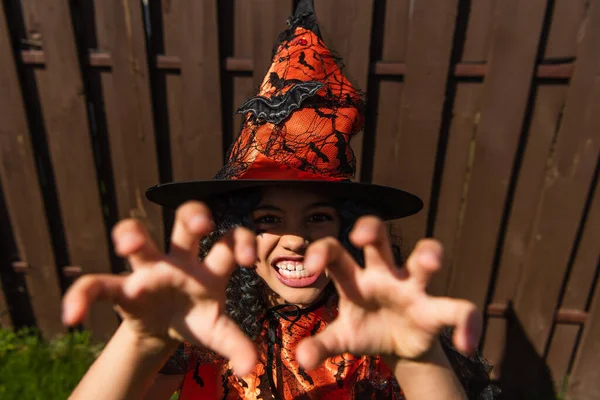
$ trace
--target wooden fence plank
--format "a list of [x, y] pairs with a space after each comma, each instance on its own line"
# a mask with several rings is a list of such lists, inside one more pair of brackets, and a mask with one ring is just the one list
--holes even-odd
[[173, 168], [173, 180], [211, 179], [222, 164], [223, 159], [219, 43], [218, 38], [216, 0], [188, 0], [175, 2], [163, 1], [165, 44], [165, 50], [168, 55], [177, 55], [181, 60], [181, 75], [168, 77], [167, 84], [171, 142], [171, 156]]
[[[383, 76], [378, 83], [379, 95], [377, 99], [377, 110], [374, 130], [369, 133], [375, 137], [371, 139], [375, 142], [373, 159], [376, 159], [384, 151], [394, 145], [397, 134], [396, 129], [397, 125], [396, 121], [399, 109], [401, 105], [404, 82], [400, 80], [393, 80]], [[409, 16], [410, 0], [387, 0], [382, 11], [376, 11], [384, 15], [379, 17], [384, 21], [375, 23], [383, 23], [383, 42], [381, 46], [381, 60], [372, 60], [376, 62], [387, 63], [405, 62], [409, 28]]]
[[600, 246], [598, 246], [598, 238], [600, 238], [600, 203], [600, 184], [596, 183], [596, 187], [590, 205], [590, 207], [577, 251], [570, 274], [564, 297], [561, 303], [561, 308], [584, 310], [592, 289], [597, 262], [600, 256]]
[[562, 390], [569, 378], [568, 374], [570, 361], [573, 354], [576, 350], [575, 346], [575, 342], [581, 330], [581, 326], [575, 325], [557, 324], [552, 337], [552, 342], [546, 358], [546, 362], [551, 372], [557, 391]]
[[[371, 60], [378, 64], [404, 63], [406, 56], [406, 49], [408, 40], [410, 0], [387, 0], [383, 6], [379, 3], [375, 3], [378, 21], [374, 21], [373, 29], [382, 29], [378, 24], [383, 24], [383, 33], [380, 55], [375, 53], [375, 57], [381, 56], [381, 60]], [[374, 143], [373, 153], [373, 159], [377, 158], [379, 154], [392, 146], [397, 135], [396, 128], [397, 110], [401, 107], [402, 93], [404, 86], [403, 80], [397, 79], [390, 79], [390, 76], [382, 76], [378, 81], [378, 87], [368, 89], [378, 92], [377, 105], [376, 120], [372, 131], [367, 134], [375, 136], [371, 138], [365, 138], [365, 142], [369, 140]], [[367, 98], [367, 102], [372, 101]]]
[[[3, 165], [0, 161], [0, 329], [9, 329], [14, 327], [18, 322], [13, 320], [11, 310], [14, 306], [9, 303], [12, 288], [11, 275], [12, 263], [18, 250], [15, 249], [15, 243], [2, 188]], [[2, 9], [2, 5], [0, 5], [0, 55], [2, 54], [3, 44], [7, 41], [1, 37], [4, 32], [4, 15]], [[0, 156], [4, 158], [2, 147], [4, 142], [4, 132], [0, 127]], [[0, 88], [4, 90], [3, 79], [0, 76]], [[5, 117], [0, 111], [0, 118]], [[14, 61], [9, 59], [7, 61]]]
[[[406, 60], [406, 53], [408, 41], [409, 29], [409, 24], [410, 0], [386, 0], [384, 12], [384, 23], [383, 42], [381, 52], [382, 62], [401, 63]], [[380, 107], [385, 105], [385, 102], [379, 102]], [[397, 100], [399, 104], [400, 96]], [[382, 88], [384, 83], [389, 82], [382, 82]], [[378, 62], [379, 60], [371, 60]]]
[[469, 13], [467, 30], [465, 36], [463, 52], [461, 61], [465, 63], [475, 63], [484, 62], [488, 60], [492, 38], [492, 32], [494, 10], [498, 0], [478, 0], [480, 1], [470, 2], [469, 7]]
[[[176, 57], [181, 65], [180, 56], [183, 52], [185, 40], [180, 39], [184, 36], [181, 21], [185, 10], [179, 6], [179, 2], [173, 2], [169, 0], [162, 0], [160, 10], [157, 14], [162, 16], [162, 27], [164, 46], [164, 52], [167, 57]], [[183, 115], [182, 80], [181, 73], [165, 73], [164, 78], [166, 100], [165, 101], [166, 109], [161, 110], [165, 115], [167, 132], [160, 132], [166, 136], [168, 131], [168, 142], [183, 135]], [[181, 170], [185, 160], [171, 160], [172, 175], [171, 179], [177, 179], [176, 176], [185, 176], [186, 172]], [[178, 154], [179, 145], [176, 143], [170, 145], [170, 159], [175, 155], [182, 158], [186, 153]], [[156, 7], [157, 3], [149, 3], [149, 7]], [[157, 27], [153, 27], [153, 34], [156, 35]], [[157, 20], [154, 24], [158, 24]]]
[[[565, 307], [586, 308], [588, 297], [594, 300], [589, 313], [589, 318], [586, 323], [582, 339], [578, 348], [573, 370], [569, 378], [569, 393], [575, 399], [591, 399], [600, 397], [600, 376], [598, 372], [597, 363], [600, 356], [600, 344], [598, 340], [600, 336], [600, 285], [594, 281], [594, 276], [600, 266], [600, 250], [598, 246], [598, 239], [600, 233], [600, 185], [597, 181], [586, 223], [562, 304]], [[566, 336], [561, 330], [555, 333], [548, 358], [561, 351], [559, 339]], [[596, 91], [596, 113], [600, 103], [598, 99], [600, 92], [597, 86]], [[591, 285], [595, 283], [595, 293], [590, 293]], [[565, 343], [573, 343], [570, 333]], [[600, 128], [597, 124], [596, 129]]]
[[589, 0], [554, 0], [554, 9], [552, 23], [548, 38], [548, 45], [543, 56], [545, 60], [565, 60], [576, 56], [578, 36], [587, 12], [589, 5]]
[[[366, 93], [369, 73], [371, 36], [373, 12], [373, 0], [315, 0], [315, 8], [325, 43], [337, 54], [343, 59], [346, 68], [344, 72], [358, 89]], [[356, 179], [359, 180], [361, 176], [363, 155], [363, 133], [361, 132], [352, 139], [352, 147], [356, 157]]]
[[403, 242], [409, 250], [417, 240], [425, 235], [434, 169], [443, 109], [458, 2], [454, 0], [429, 0], [411, 3], [413, 7], [411, 17], [406, 59], [407, 67], [401, 105], [394, 137], [389, 141], [394, 144], [387, 148], [381, 148], [382, 142], [376, 143], [376, 154], [374, 160], [373, 182], [406, 189], [420, 196], [425, 204], [425, 209], [415, 216], [401, 221], [398, 225], [402, 232]]
[[497, 3], [495, 16], [497, 17], [490, 56], [491, 61], [485, 83], [478, 127], [475, 133], [475, 151], [468, 183], [468, 191], [459, 242], [456, 246], [448, 292], [452, 296], [466, 297], [482, 308], [484, 304], [492, 269], [492, 263], [511, 173], [528, 97], [546, 4], [546, 0], [534, 0], [525, 2], [511, 0]]
[[465, 206], [465, 188], [468, 184], [470, 170], [473, 160], [475, 140], [474, 136], [477, 128], [482, 87], [482, 83], [460, 83], [455, 94], [452, 125], [449, 136], [439, 197], [439, 204], [435, 222], [434, 237], [442, 242], [444, 249], [444, 266], [433, 278], [429, 286], [429, 291], [436, 295], [443, 295], [447, 293], [449, 281], [454, 265], [453, 261], [455, 248], [460, 238], [460, 232]]
[[34, 156], [29, 135], [25, 110], [8, 31], [4, 6], [0, 2], [0, 94], [0, 150], [0, 176], [15, 239], [21, 260], [30, 265], [26, 278], [37, 326], [47, 338], [65, 331], [60, 322], [61, 308], [60, 299], [61, 295], [54, 255], [36, 170]]
[[590, 318], [586, 324], [582, 338], [575, 361], [573, 370], [570, 377], [568, 394], [572, 399], [583, 400], [594, 400], [600, 398], [600, 370], [598, 367], [598, 361], [600, 358], [600, 285], [596, 285], [596, 289], [593, 297], [594, 301], [590, 311]]
[[[433, 294], [440, 295], [446, 294], [453, 264], [452, 260], [456, 243], [458, 243], [460, 230], [465, 203], [465, 186], [468, 182], [474, 147], [474, 137], [480, 115], [480, 102], [483, 84], [479, 82], [455, 82], [456, 88], [454, 95], [451, 126], [449, 131], [434, 229], [433, 235], [442, 242], [444, 249], [444, 266], [433, 278], [428, 290]], [[491, 22], [495, 0], [485, 0], [471, 4], [462, 53], [461, 62], [469, 64], [485, 60], [489, 52], [490, 42]]]
[[160, 207], [147, 201], [145, 197], [145, 190], [159, 182], [156, 144], [150, 93], [148, 65], [141, 3], [137, 1], [101, 0], [95, 2], [98, 48], [111, 53], [112, 63], [111, 70], [102, 75], [109, 138], [119, 218], [136, 217], [144, 222], [156, 243], [163, 243], [162, 215]]
[[551, 153], [564, 105], [567, 87], [561, 86], [551, 86], [540, 86], [536, 90], [536, 100], [526, 148], [516, 188], [505, 240], [493, 302], [498, 303], [503, 303], [513, 299], [521, 278], [522, 265], [530, 243], [536, 212], [542, 195], [548, 159]]
[[600, 398], [600, 370], [598, 367], [598, 359], [600, 359], [600, 285], [596, 284], [596, 288], [593, 297], [593, 302], [590, 311], [590, 318], [586, 324], [575, 361], [573, 370], [570, 376], [568, 394], [571, 398], [579, 400], [590, 400]]
[[[104, 225], [91, 144], [81, 75], [68, 5], [66, 0], [50, 2], [38, 0], [24, 0], [22, 4], [28, 32], [39, 31], [46, 57], [45, 69], [35, 71], [41, 102], [42, 110], [60, 207], [67, 245], [71, 263], [82, 267], [86, 273], [110, 272], [110, 265], [106, 229]], [[109, 304], [96, 304], [92, 307], [88, 326], [98, 338], [105, 339], [113, 333], [118, 319]]]
[[600, 147], [600, 83], [596, 77], [600, 74], [600, 54], [597, 50], [597, 44], [600, 40], [600, 6], [595, 13], [591, 11], [567, 97], [567, 101], [561, 126], [546, 171], [544, 191], [538, 208], [536, 225], [532, 233], [532, 241], [524, 264], [518, 291], [515, 298], [515, 309], [532, 343], [541, 354], [545, 348], [561, 286], [573, 247], [598, 158]]
[[[555, 3], [554, 17], [548, 40], [549, 44], [545, 55], [545, 59], [568, 59], [577, 55], [577, 36], [580, 30], [587, 11], [588, 2], [584, 0], [560, 0]], [[596, 238], [600, 236], [600, 231], [593, 232], [594, 227], [600, 227], [600, 225], [587, 223], [569, 279], [566, 293], [561, 305], [562, 308], [584, 310], [591, 288], [596, 261], [599, 257], [598, 248], [595, 244]], [[581, 327], [577, 325], [558, 324], [555, 322], [554, 332], [547, 352], [546, 361], [549, 367], [558, 390], [562, 390], [564, 381], [568, 378], [569, 369], [572, 355], [576, 350], [575, 346]], [[600, 194], [595, 194], [595, 202], [587, 218], [588, 221], [600, 220], [600, 198]]]

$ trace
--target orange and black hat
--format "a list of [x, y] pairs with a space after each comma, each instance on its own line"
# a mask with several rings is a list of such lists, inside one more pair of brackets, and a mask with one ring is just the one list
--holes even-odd
[[256, 96], [245, 102], [237, 112], [244, 115], [241, 132], [229, 151], [227, 163], [211, 181], [174, 182], [155, 186], [147, 190], [148, 200], [174, 209], [187, 200], [205, 200], [234, 191], [256, 187], [288, 185], [316, 190], [340, 198], [356, 199], [370, 204], [378, 209], [384, 219], [394, 219], [414, 214], [422, 208], [422, 202], [417, 196], [395, 188], [352, 182], [356, 166], [354, 154], [350, 146], [350, 138], [362, 129], [364, 118], [364, 105], [360, 94], [347, 79], [338, 64], [339, 60], [330, 52], [321, 39], [312, 0], [300, 0], [292, 17], [288, 20], [289, 28], [280, 34], [272, 64]]

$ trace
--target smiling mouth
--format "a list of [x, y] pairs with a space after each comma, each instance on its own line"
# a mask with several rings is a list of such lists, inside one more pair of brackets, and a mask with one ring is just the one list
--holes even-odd
[[296, 288], [302, 288], [312, 286], [318, 279], [321, 274], [310, 274], [304, 267], [303, 258], [280, 258], [273, 261], [272, 265], [276, 272], [276, 275], [280, 282], [289, 287]]

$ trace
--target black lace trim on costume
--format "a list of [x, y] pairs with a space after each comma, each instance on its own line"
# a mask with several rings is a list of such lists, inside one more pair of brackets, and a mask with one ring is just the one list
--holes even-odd
[[452, 329], [445, 329], [440, 336], [440, 341], [447, 357], [454, 371], [466, 392], [467, 396], [470, 400], [494, 400], [499, 399], [501, 391], [498, 387], [490, 383], [490, 374], [492, 367], [477, 351], [473, 356], [469, 357], [462, 354], [455, 349], [452, 343]]
[[184, 344], [181, 344], [169, 358], [160, 370], [159, 373], [165, 375], [184, 375], [187, 371], [187, 365], [190, 357], [186, 353]]

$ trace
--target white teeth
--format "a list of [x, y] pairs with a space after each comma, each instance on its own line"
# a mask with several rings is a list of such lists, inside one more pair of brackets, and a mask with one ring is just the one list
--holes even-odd
[[310, 276], [306, 270], [298, 271], [292, 271], [283, 269], [279, 269], [279, 273], [285, 277], [295, 279], [305, 278]]
[[303, 263], [298, 261], [286, 260], [282, 260], [275, 265], [279, 270], [280, 274], [288, 278], [296, 279], [305, 278], [311, 276], [304, 268]]
[[302, 263], [294, 261], [284, 260], [284, 261], [279, 262], [275, 265], [281, 270], [296, 271], [303, 271], [304, 267]]

